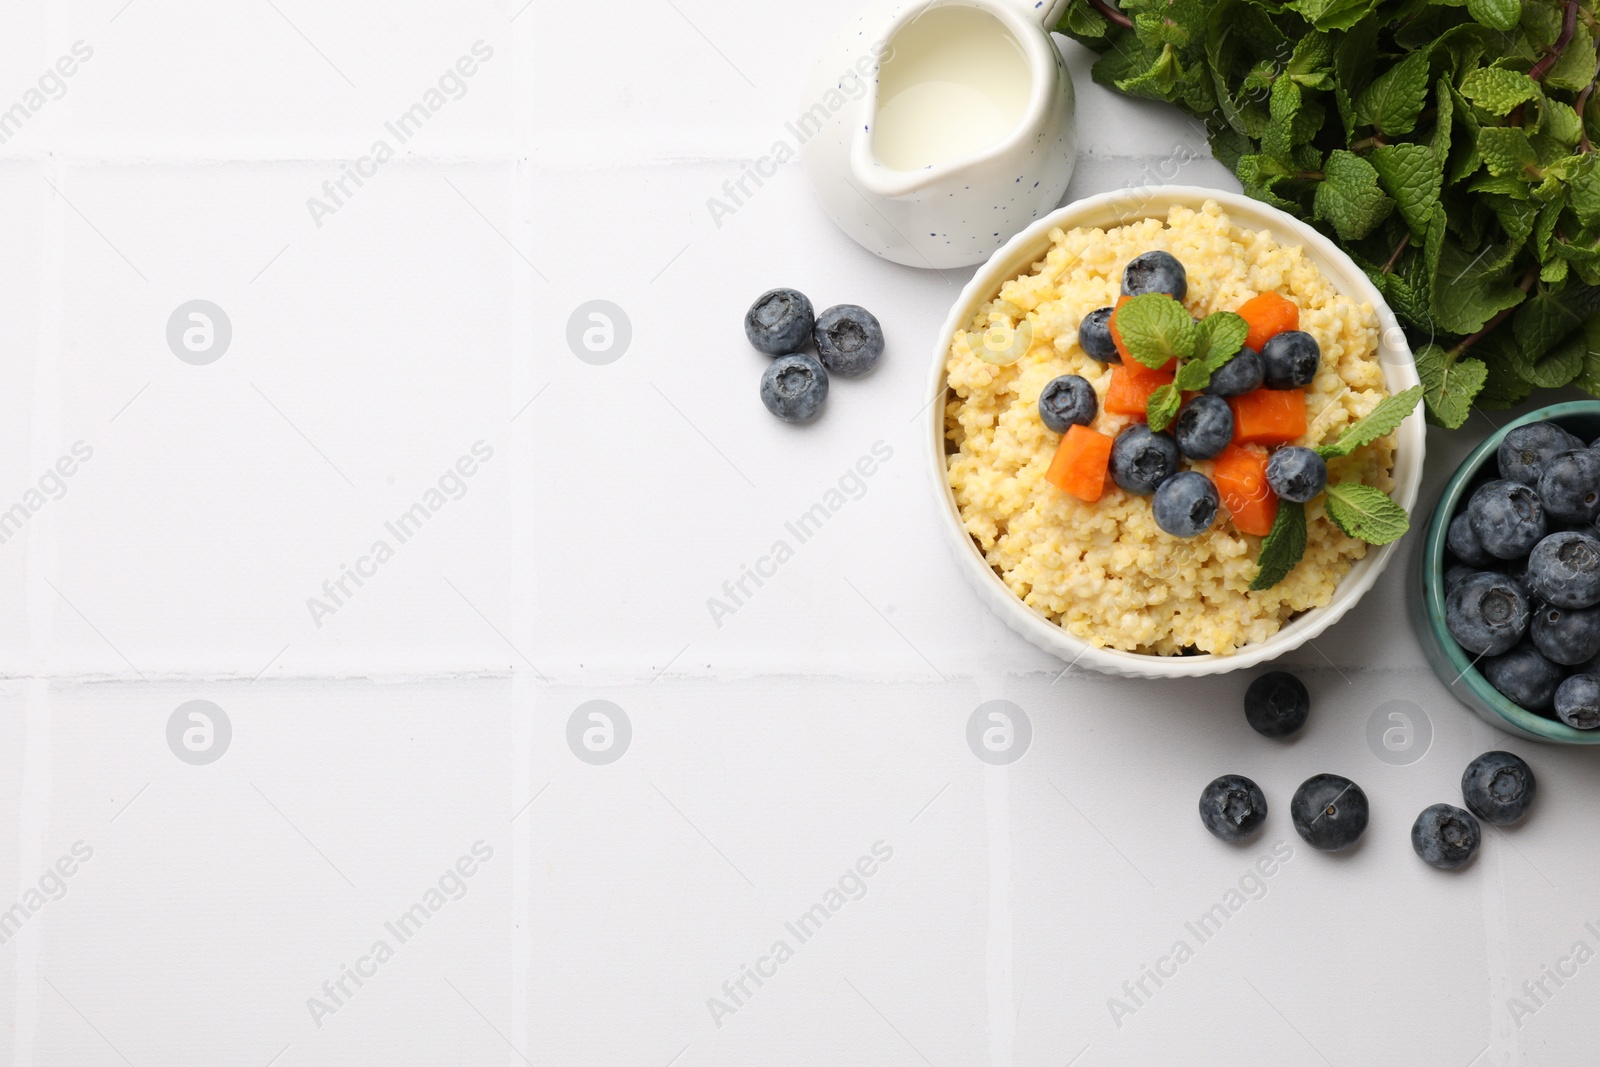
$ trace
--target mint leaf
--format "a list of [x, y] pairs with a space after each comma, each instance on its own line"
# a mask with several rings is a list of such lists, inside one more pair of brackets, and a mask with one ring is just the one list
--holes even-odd
[[1545, 75], [1544, 83], [1548, 88], [1579, 93], [1593, 77], [1596, 66], [1596, 46], [1594, 36], [1584, 19], [1580, 18], [1575, 27], [1575, 33], [1558, 59]]
[[1600, 227], [1600, 168], [1594, 165], [1592, 156], [1586, 156], [1584, 162], [1567, 181], [1566, 188], [1568, 202], [1579, 222], [1586, 228]]
[[1460, 83], [1460, 93], [1478, 107], [1495, 116], [1505, 116], [1518, 105], [1537, 98], [1541, 95], [1540, 85], [1526, 74], [1508, 69], [1495, 67], [1481, 67], [1469, 71]]
[[1307, 539], [1304, 505], [1280, 499], [1272, 529], [1262, 542], [1258, 564], [1258, 572], [1250, 586], [1250, 590], [1259, 591], [1271, 588], [1283, 580], [1299, 562], [1305, 551]]
[[1570, 150], [1578, 144], [1582, 131], [1582, 123], [1572, 106], [1559, 100], [1549, 99], [1544, 102], [1545, 113], [1542, 131], [1565, 149]]
[[1430, 62], [1428, 50], [1424, 49], [1412, 53], [1372, 81], [1355, 100], [1354, 113], [1356, 124], [1371, 126], [1386, 136], [1409, 133], [1413, 129], [1425, 102], [1429, 87]]
[[1192, 359], [1182, 365], [1175, 378], [1176, 389], [1181, 392], [1198, 392], [1208, 387], [1213, 372], [1202, 359]]
[[1196, 341], [1195, 325], [1187, 310], [1171, 296], [1159, 293], [1147, 293], [1132, 297], [1115, 311], [1115, 323], [1126, 347], [1135, 360], [1152, 369], [1161, 369], [1173, 358], [1187, 359], [1192, 355]]
[[1213, 312], [1197, 324], [1193, 359], [1204, 362], [1210, 372], [1215, 372], [1242, 349], [1249, 332], [1248, 322], [1234, 312]]
[[1158, 433], [1167, 429], [1175, 419], [1181, 406], [1181, 396], [1176, 384], [1162, 384], [1151, 395], [1147, 402], [1147, 422], [1151, 430]]
[[1470, 412], [1473, 400], [1482, 388], [1487, 376], [1487, 366], [1475, 358], [1453, 357], [1437, 344], [1429, 343], [1415, 354], [1415, 364], [1424, 388], [1424, 396], [1430, 416], [1441, 425], [1455, 430], [1464, 424]]
[[[1600, 307], [1600, 292], [1584, 284], [1560, 288], [1541, 286], [1519, 306], [1512, 320], [1513, 333], [1520, 353], [1532, 360], [1536, 359], [1582, 326], [1587, 318]], [[1549, 386], [1536, 379], [1529, 379], [1541, 387], [1556, 388], [1572, 379], [1568, 377]]]
[[1572, 384], [1592, 395], [1600, 396], [1600, 314], [1592, 317], [1585, 323], [1583, 332], [1584, 348], [1583, 364]]
[[1423, 387], [1419, 385], [1385, 398], [1369, 413], [1347, 427], [1332, 445], [1319, 446], [1314, 450], [1326, 459], [1351, 455], [1355, 450], [1395, 431], [1423, 398]]
[[1543, 388], [1559, 388], [1573, 382], [1584, 369], [1587, 347], [1583, 336], [1575, 335], [1557, 343], [1547, 351], [1517, 349], [1511, 359], [1519, 375], [1532, 386]]
[[1533, 177], [1532, 171], [1537, 167], [1538, 157], [1525, 131], [1516, 127], [1483, 127], [1478, 131], [1477, 146], [1478, 152], [1491, 174], [1497, 177], [1518, 177], [1526, 179]]
[[1421, 144], [1404, 143], [1376, 147], [1369, 158], [1384, 189], [1393, 197], [1402, 217], [1415, 237], [1423, 235], [1434, 207], [1438, 201], [1443, 182], [1443, 166], [1430, 147]]
[[1344, 482], [1327, 486], [1325, 505], [1328, 516], [1346, 535], [1374, 545], [1389, 544], [1404, 535], [1409, 528], [1409, 519], [1405, 510], [1379, 489], [1359, 482]]
[[1442, 166], [1448, 158], [1451, 144], [1451, 132], [1453, 112], [1453, 97], [1449, 80], [1442, 77], [1436, 84], [1435, 100], [1436, 104], [1435, 129], [1429, 145]]
[[1503, 31], [1509, 31], [1517, 27], [1523, 6], [1520, 0], [1466, 0], [1466, 6], [1469, 13], [1475, 21], [1492, 29]]
[[1262, 136], [1262, 145], [1264, 153], [1280, 162], [1291, 163], [1294, 140], [1294, 124], [1301, 107], [1301, 87], [1290, 78], [1280, 77], [1273, 83], [1269, 100], [1270, 120]]
[[1348, 151], [1336, 150], [1331, 152], [1324, 169], [1324, 179], [1316, 188], [1314, 196], [1314, 211], [1317, 217], [1331, 223], [1341, 240], [1352, 241], [1365, 236], [1387, 217], [1395, 203], [1379, 188], [1377, 172], [1368, 161]]
[[1509, 259], [1518, 249], [1512, 245], [1497, 251], [1487, 248], [1470, 255], [1454, 241], [1445, 240], [1440, 251], [1431, 296], [1431, 308], [1435, 322], [1441, 330], [1464, 336], [1480, 330], [1497, 312], [1521, 303], [1526, 294], [1508, 277]]

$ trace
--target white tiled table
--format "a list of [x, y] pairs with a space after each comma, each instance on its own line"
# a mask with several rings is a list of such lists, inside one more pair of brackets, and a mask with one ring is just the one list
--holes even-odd
[[[1600, 974], [1545, 979], [1578, 940], [1600, 949], [1593, 761], [1582, 754], [1512, 742], [1466, 716], [1422, 664], [1396, 578], [1294, 661], [1317, 702], [1307, 735], [1285, 747], [1256, 740], [1238, 713], [1241, 678], [1164, 686], [1069, 673], [987, 617], [935, 539], [914, 418], [934, 332], [968, 272], [923, 273], [878, 262], [831, 229], [791, 164], [718, 227], [705, 202], [781, 136], [813, 53], [853, 5], [641, 0], [605, 5], [36, 0], [0, 15], [0, 110], [82, 41], [93, 54], [0, 145], [0, 190], [11, 207], [0, 269], [0, 513], [82, 442], [93, 455], [44, 491], [0, 556], [0, 817], [0, 909], [22, 902], [0, 952], [0, 1062], [21, 1065], [678, 1064], [1576, 1063], [1585, 1056]], [[740, 316], [755, 292], [779, 283], [877, 310], [892, 349], [872, 379], [839, 384], [818, 426], [785, 428], [762, 410]], [[1466, 759], [1503, 743], [1535, 760], [1543, 791], [1537, 818], [1509, 835], [1492, 832], [1472, 870], [1442, 878], [1411, 856], [1406, 830], [1423, 805], [1451, 798]], [[1082, 151], [1072, 197], [1135, 183], [1180, 148], [1200, 153], [1178, 180], [1232, 188], [1191, 122], [1092, 85], [1086, 51], [1066, 46], [1079, 93]], [[1321, 769], [1356, 777], [1375, 805], [1367, 842], [1353, 855], [1330, 859], [1302, 848], [1283, 813], [1295, 784]], [[873, 446], [893, 455], [778, 574], [718, 625], [707, 605]], [[1242, 851], [1216, 846], [1192, 813], [1200, 785], [1225, 770], [1257, 777], [1275, 805], [1266, 835]], [[1019, 763], [989, 767], [966, 747], [967, 718], [992, 698], [1025, 708], [1033, 740]], [[596, 298], [616, 302], [632, 323], [631, 347], [609, 366], [579, 361], [565, 342], [573, 309]], [[168, 717], [197, 698], [224, 708], [233, 736], [221, 760], [192, 766], [167, 747]], [[223, 308], [233, 339], [215, 363], [191, 366], [168, 349], [168, 317], [196, 298]], [[591, 699], [623, 708], [632, 734], [620, 760], [591, 765], [568, 748], [568, 717]], [[1391, 701], [1409, 701], [1433, 735], [1423, 759], [1391, 766], [1367, 744], [1368, 720]], [[481, 42], [471, 77], [446, 78], [437, 108], [402, 146], [389, 128]], [[1429, 494], [1489, 422], [1430, 439]], [[383, 139], [397, 152], [334, 199], [324, 189]], [[1192, 952], [1160, 986], [1144, 976], [1182, 939]], [[1237, 906], [1203, 942], [1188, 926], [1217, 904]], [[402, 542], [387, 526], [421, 502], [429, 518]], [[1294, 853], [1262, 879], [1247, 873], [1282, 840]], [[1515, 1015], [1507, 1000], [1543, 978], [1547, 993]], [[388, 927], [421, 903], [403, 942]]]

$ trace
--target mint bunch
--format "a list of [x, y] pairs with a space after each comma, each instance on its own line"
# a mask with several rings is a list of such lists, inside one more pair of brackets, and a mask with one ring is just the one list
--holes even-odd
[[1206, 121], [1213, 154], [1235, 172], [1247, 194], [1312, 222], [1332, 236], [1367, 273], [1406, 328], [1414, 348], [1430, 419], [1451, 428], [1462, 426], [1473, 407], [1497, 408], [1519, 403], [1535, 388], [1577, 387], [1600, 396], [1600, 114], [1594, 91], [1600, 23], [1591, 0], [1173, 0], [1073, 0], [1057, 29], [1103, 53], [1092, 70], [1096, 80], [1126, 93], [1170, 102]]

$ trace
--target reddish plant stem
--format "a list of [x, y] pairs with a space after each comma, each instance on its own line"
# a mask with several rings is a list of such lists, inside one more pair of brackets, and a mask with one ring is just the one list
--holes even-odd
[[1090, 4], [1098, 10], [1107, 18], [1117, 24], [1126, 28], [1131, 28], [1133, 24], [1132, 20], [1107, 0], [1089, 0]]
[[1531, 68], [1528, 73], [1530, 78], [1540, 82], [1559, 59], [1574, 35], [1578, 11], [1578, 0], [1567, 0], [1563, 13], [1562, 28], [1549, 53]]
[[1408, 231], [1402, 238], [1381, 269], [1382, 275], [1391, 273], [1399, 258], [1409, 243], [1411, 235]]

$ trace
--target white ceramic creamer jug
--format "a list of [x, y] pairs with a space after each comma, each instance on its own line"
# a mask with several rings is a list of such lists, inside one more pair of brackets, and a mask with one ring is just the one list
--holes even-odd
[[873, 253], [899, 263], [924, 268], [960, 267], [982, 262], [1012, 236], [1060, 203], [1072, 174], [1076, 144], [1073, 84], [1050, 34], [1067, 0], [886, 0], [847, 25], [818, 64], [804, 100], [798, 128], [807, 133], [803, 161], [819, 201], [842, 230]]

